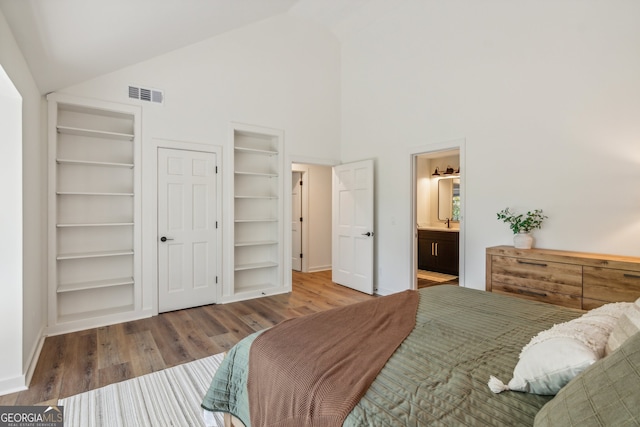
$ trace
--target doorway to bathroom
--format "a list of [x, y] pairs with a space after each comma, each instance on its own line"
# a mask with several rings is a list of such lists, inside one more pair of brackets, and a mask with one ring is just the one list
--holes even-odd
[[412, 201], [412, 235], [413, 235], [411, 272], [414, 289], [444, 284], [463, 285], [464, 265], [464, 215], [464, 164], [464, 140], [421, 147], [411, 154], [413, 194]]

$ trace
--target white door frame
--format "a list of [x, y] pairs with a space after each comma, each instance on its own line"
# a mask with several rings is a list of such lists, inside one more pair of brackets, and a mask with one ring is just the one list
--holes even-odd
[[[143, 215], [143, 246], [149, 268], [147, 271], [148, 277], [146, 290], [148, 294], [143, 297], [143, 307], [145, 302], [152, 306], [152, 310], [155, 315], [159, 314], [158, 306], [158, 251], [157, 242], [158, 218], [157, 214], [158, 198], [157, 190], [158, 186], [158, 149], [161, 148], [212, 153], [216, 154], [218, 173], [216, 181], [216, 215], [219, 220], [219, 229], [221, 231], [222, 207], [222, 172], [221, 167], [222, 147], [220, 146], [203, 143], [153, 138], [149, 147], [152, 152], [152, 157], [146, 166], [145, 174], [150, 180], [148, 188], [153, 189], [149, 193], [149, 198], [143, 206], [153, 207], [155, 212]], [[218, 278], [216, 301], [220, 302], [222, 295], [222, 285], [224, 281], [222, 267], [222, 234], [219, 230], [219, 236], [217, 240], [217, 254], [216, 267]]]
[[416, 198], [417, 190], [417, 177], [416, 162], [417, 156], [432, 153], [458, 149], [460, 154], [460, 204], [459, 259], [459, 286], [465, 287], [465, 273], [464, 269], [465, 263], [465, 239], [466, 179], [466, 140], [463, 138], [453, 140], [413, 147], [409, 149], [408, 157], [411, 171], [410, 178], [411, 198], [410, 219], [409, 223], [411, 240], [412, 244], [410, 254], [409, 276], [411, 279], [411, 289], [417, 289], [417, 202]]
[[[297, 165], [291, 168], [291, 173], [295, 172], [300, 173], [301, 178], [300, 178], [303, 183], [301, 186], [300, 196], [301, 200], [301, 216], [303, 220], [300, 225], [301, 245], [301, 252], [303, 256], [301, 260], [301, 267], [300, 272], [308, 272], [308, 257], [305, 256], [308, 252], [308, 243], [307, 245], [308, 237], [308, 202], [307, 204], [308, 196], [308, 185], [303, 184], [308, 175], [308, 169], [301, 165]], [[291, 240], [291, 245], [293, 249], [293, 240]], [[293, 203], [293, 199], [290, 206], [292, 207]], [[292, 181], [291, 185], [293, 185], [293, 176]], [[293, 218], [291, 218], [291, 222], [293, 222]], [[293, 264], [293, 257], [291, 257], [292, 261]]]

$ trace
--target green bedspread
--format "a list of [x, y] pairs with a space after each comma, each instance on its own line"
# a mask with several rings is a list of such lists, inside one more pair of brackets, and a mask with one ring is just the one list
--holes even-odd
[[[583, 312], [454, 286], [438, 286], [420, 290], [420, 299], [415, 328], [389, 360], [365, 395], [346, 419], [344, 425], [348, 427], [363, 426], [531, 426], [536, 413], [552, 397], [514, 392], [493, 394], [486, 385], [491, 374], [501, 378], [510, 378], [522, 347], [538, 332], [555, 324], [577, 318]], [[257, 334], [252, 334], [234, 347], [216, 373], [202, 406], [210, 411], [231, 413], [250, 427], [246, 384], [249, 349]]]

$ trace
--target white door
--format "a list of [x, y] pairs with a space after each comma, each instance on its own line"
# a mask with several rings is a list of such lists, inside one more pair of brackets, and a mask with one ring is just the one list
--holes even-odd
[[302, 217], [302, 173], [294, 171], [292, 174], [292, 269], [296, 271], [301, 271], [302, 269]]
[[373, 159], [333, 167], [332, 204], [332, 281], [362, 292], [373, 294], [374, 203]]
[[158, 284], [159, 312], [168, 311], [209, 304], [216, 302], [217, 261], [217, 230], [216, 157], [216, 153], [159, 148], [158, 153]]

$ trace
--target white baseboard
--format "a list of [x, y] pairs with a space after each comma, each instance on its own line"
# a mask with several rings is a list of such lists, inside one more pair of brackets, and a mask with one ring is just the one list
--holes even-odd
[[248, 292], [243, 292], [234, 295], [223, 297], [216, 304], [227, 304], [235, 302], [244, 301], [265, 296], [270, 296], [287, 293], [291, 292], [291, 288], [283, 289], [273, 292], [254, 291]]
[[19, 376], [3, 380], [0, 380], [0, 396], [21, 391], [27, 390], [26, 383], [24, 374]]
[[33, 347], [30, 353], [27, 365], [25, 376], [25, 384], [27, 387], [29, 386], [43, 347], [45, 340], [45, 330], [44, 325], [39, 334], [40, 338], [35, 342]]
[[396, 292], [398, 292], [392, 290], [380, 287], [378, 287], [378, 288], [374, 290], [374, 292], [376, 295], [383, 296], [390, 295]]
[[45, 332], [46, 336], [52, 336], [75, 332], [83, 330], [101, 327], [114, 324], [137, 320], [150, 317], [156, 314], [152, 310], [148, 310], [144, 310], [125, 312], [107, 316], [86, 319], [62, 323], [48, 327]]
[[324, 271], [331, 270], [333, 266], [329, 265], [325, 265], [327, 266], [321, 266], [309, 267], [308, 270], [309, 273]]
[[26, 361], [26, 370], [25, 374], [4, 380], [0, 380], [0, 395], [3, 395], [27, 390], [38, 362], [39, 358], [45, 339], [44, 331], [45, 330], [44, 325], [39, 333], [39, 338], [34, 344]]

